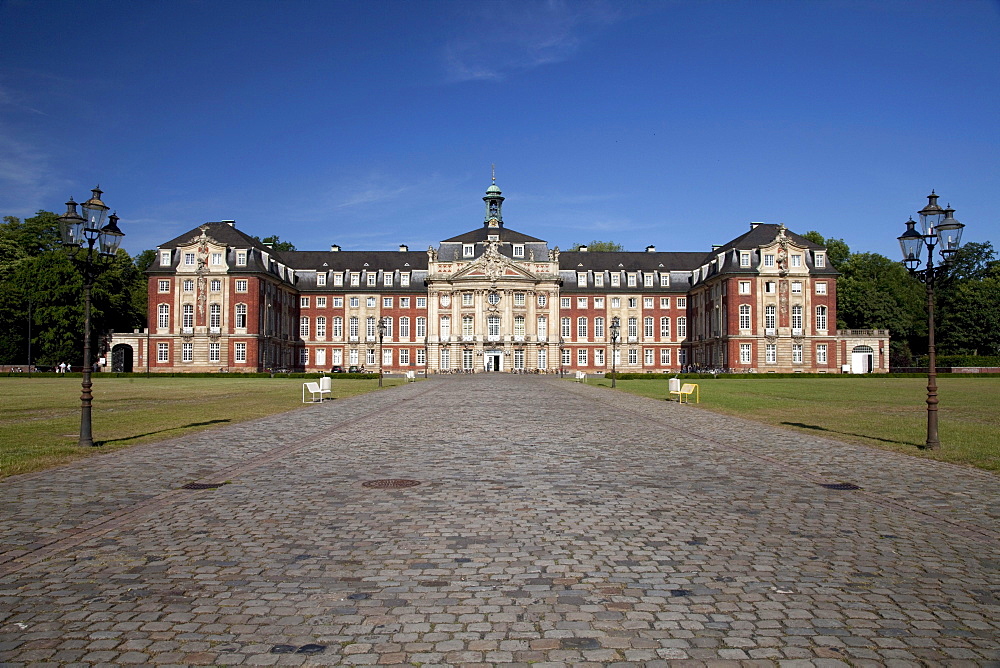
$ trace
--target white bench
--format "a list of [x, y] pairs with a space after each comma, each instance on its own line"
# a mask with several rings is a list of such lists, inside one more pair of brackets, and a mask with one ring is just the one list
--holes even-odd
[[700, 403], [699, 390], [699, 385], [692, 383], [685, 383], [678, 389], [669, 390], [669, 394], [673, 395], [677, 395], [679, 403], [685, 403], [685, 397], [687, 397], [687, 403], [690, 403], [690, 398], [693, 393], [695, 395], [696, 403]]
[[[309, 403], [322, 402], [324, 393], [332, 395], [328, 378], [324, 378], [317, 382], [308, 382], [303, 384], [302, 389], [302, 403]], [[306, 401], [306, 395], [307, 391], [310, 395], [310, 399]], [[322, 383], [323, 379], [328, 382]]]
[[587, 375], [585, 372], [581, 371], [577, 371], [575, 375], [575, 378], [577, 382], [586, 382], [586, 379]]
[[406, 382], [411, 382], [415, 380], [416, 376], [416, 372], [414, 371], [406, 371], [405, 374]]

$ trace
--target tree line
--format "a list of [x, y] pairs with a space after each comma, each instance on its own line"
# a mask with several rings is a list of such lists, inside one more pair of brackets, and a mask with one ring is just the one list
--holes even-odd
[[[77, 366], [82, 363], [84, 307], [82, 301], [83, 275], [61, 246], [57, 214], [43, 211], [23, 220], [7, 215], [0, 226], [0, 364], [27, 365], [29, 359], [38, 366], [55, 366], [63, 362]], [[875, 253], [853, 252], [842, 239], [827, 238], [812, 230], [802, 236], [827, 248], [830, 262], [841, 274], [838, 283], [838, 329], [889, 329], [891, 337], [890, 362], [892, 366], [911, 366], [927, 349], [927, 308], [925, 288], [901, 263]], [[936, 338], [938, 354], [1000, 355], [1000, 261], [990, 242], [967, 242], [936, 282]], [[146, 250], [132, 257], [121, 248], [95, 282], [92, 293], [92, 319], [94, 351], [105, 352], [109, 333], [146, 327], [147, 283], [145, 271], [155, 259], [154, 250]], [[621, 243], [594, 241], [587, 245], [592, 252], [623, 251]], [[274, 236], [263, 239], [277, 250], [295, 250], [292, 244]]]

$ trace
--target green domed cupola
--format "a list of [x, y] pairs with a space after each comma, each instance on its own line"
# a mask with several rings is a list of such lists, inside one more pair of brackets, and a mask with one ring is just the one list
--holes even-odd
[[495, 184], [495, 169], [494, 167], [492, 178], [492, 184], [486, 191], [486, 195], [483, 199], [486, 205], [486, 214], [484, 220], [485, 227], [503, 227], [502, 214], [502, 204], [505, 198], [502, 197], [500, 188]]

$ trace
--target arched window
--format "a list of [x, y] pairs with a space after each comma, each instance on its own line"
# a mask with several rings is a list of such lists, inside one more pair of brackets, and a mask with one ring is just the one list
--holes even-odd
[[776, 305], [765, 305], [764, 322], [764, 327], [767, 329], [772, 329], [776, 328]]
[[525, 336], [525, 319], [523, 315], [518, 315], [514, 317], [514, 336]]
[[827, 306], [816, 306], [816, 330], [827, 330]]
[[221, 306], [218, 304], [210, 304], [210, 320], [209, 324], [211, 328], [217, 329], [221, 327]]
[[192, 328], [194, 319], [194, 308], [192, 304], [184, 304], [182, 312], [182, 327], [188, 328]]
[[170, 327], [170, 308], [169, 304], [160, 304], [158, 307], [158, 317], [157, 326], [164, 329]]
[[791, 310], [791, 326], [794, 330], [796, 329], [801, 330], [803, 326], [803, 309], [801, 305], [794, 305]]
[[235, 328], [247, 328], [247, 304], [236, 304], [235, 311]]
[[739, 328], [742, 330], [747, 330], [751, 329], [751, 307], [745, 304], [739, 306]]

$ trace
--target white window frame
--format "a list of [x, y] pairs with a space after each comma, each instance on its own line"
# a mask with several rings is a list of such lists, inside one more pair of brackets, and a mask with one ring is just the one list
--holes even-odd
[[163, 342], [157, 343], [157, 362], [170, 362], [169, 351], [169, 343]]
[[234, 347], [234, 362], [239, 363], [245, 363], [247, 360], [247, 344], [244, 342], [235, 342]]

